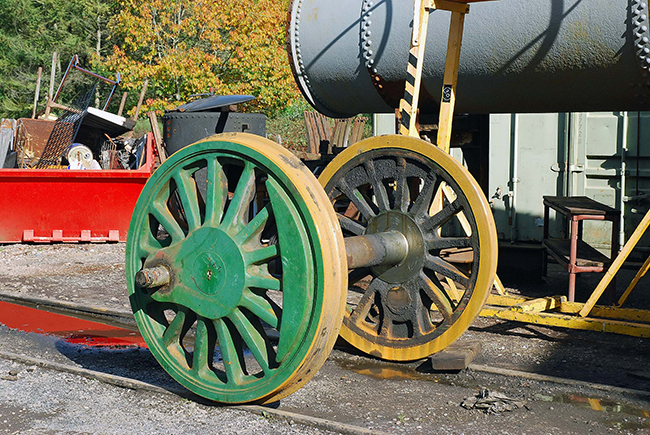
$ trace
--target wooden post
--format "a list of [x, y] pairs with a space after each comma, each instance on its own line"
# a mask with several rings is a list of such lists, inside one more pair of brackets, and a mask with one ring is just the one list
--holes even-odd
[[465, 14], [466, 13], [452, 12], [449, 35], [444, 77], [438, 127], [437, 145], [446, 152], [449, 152], [456, 96], [457, 82]]
[[37, 107], [39, 96], [41, 83], [42, 73], [42, 67], [39, 67], [38, 70], [36, 87], [34, 99], [34, 106], [33, 108], [32, 119], [35, 119], [36, 115]]
[[124, 91], [119, 108], [119, 110], [117, 114], [118, 116], [122, 116], [123, 111], [126, 101], [128, 93]]
[[621, 307], [627, 298], [634, 289], [640, 280], [650, 269], [650, 257], [648, 257], [640, 269], [637, 273], [632, 281], [615, 306]]
[[160, 159], [161, 165], [167, 158], [165, 150], [163, 146], [163, 140], [160, 133], [159, 129], [158, 122], [156, 115], [154, 111], [148, 112], [148, 117], [150, 121], [152, 131], [154, 138], [155, 145]]
[[148, 79], [145, 79], [143, 86], [136, 109], [136, 111], [132, 119], [135, 121], [138, 119], [142, 103], [147, 89], [148, 83]]
[[46, 120], [49, 116], [51, 111], [50, 103], [52, 102], [54, 93], [54, 85], [56, 73], [57, 56], [57, 52], [53, 52], [52, 62], [51, 67], [51, 73], [47, 100], [45, 113], [44, 115]]

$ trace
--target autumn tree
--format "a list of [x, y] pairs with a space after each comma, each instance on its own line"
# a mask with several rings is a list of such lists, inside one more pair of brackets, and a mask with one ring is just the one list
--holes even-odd
[[124, 87], [137, 93], [145, 79], [150, 79], [145, 110], [171, 108], [189, 100], [191, 95], [213, 91], [218, 94], [251, 94], [257, 96], [252, 108], [272, 115], [285, 108], [298, 94], [292, 78], [285, 51], [285, 23], [288, 0], [222, 0], [218, 2], [203, 0], [189, 2], [184, 0], [118, 0], [120, 11], [110, 22], [112, 53], [96, 65], [122, 74]]

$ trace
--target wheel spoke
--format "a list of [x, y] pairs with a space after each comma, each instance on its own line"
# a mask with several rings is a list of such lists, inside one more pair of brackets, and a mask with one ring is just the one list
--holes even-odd
[[256, 271], [255, 269], [249, 271], [246, 278], [246, 286], [251, 287], [269, 290], [281, 290], [281, 283], [279, 279], [275, 278], [265, 271], [258, 267]]
[[270, 216], [270, 210], [269, 212], [270, 205], [268, 204], [257, 213], [235, 238], [239, 244], [245, 244], [250, 241], [256, 239], [258, 240], [268, 221]]
[[246, 162], [239, 180], [234, 192], [233, 197], [229, 205], [222, 223], [225, 231], [229, 233], [237, 233], [237, 231], [246, 225], [245, 219], [251, 202], [255, 193], [255, 172], [254, 167], [250, 162]]
[[447, 205], [441, 210], [432, 216], [425, 220], [422, 224], [422, 229], [427, 232], [431, 231], [442, 226], [450, 220], [463, 209], [462, 205], [459, 200], [456, 200], [451, 203]]
[[194, 171], [184, 170], [180, 170], [175, 173], [173, 177], [176, 184], [177, 190], [180, 197], [182, 208], [190, 232], [200, 227], [201, 226], [201, 222], [196, 185], [195, 181], [191, 177], [192, 173], [196, 171], [196, 168]]
[[382, 180], [377, 174], [375, 169], [373, 160], [368, 160], [364, 162], [365, 168], [372, 185], [374, 194], [376, 199], [379, 210], [384, 211], [390, 209], [390, 203], [388, 195], [385, 187], [382, 182]]
[[205, 319], [199, 318], [197, 321], [196, 331], [194, 341], [192, 371], [200, 375], [204, 373], [208, 374], [211, 370], [210, 363], [211, 365], [213, 343], [211, 339], [207, 324]]
[[240, 310], [234, 310], [228, 317], [233, 323], [244, 341], [265, 374], [270, 374], [271, 370], [269, 366], [269, 355], [266, 341], [253, 325]]
[[445, 292], [423, 273], [419, 274], [419, 283], [420, 287], [432, 301], [446, 320], [450, 320], [453, 314], [454, 308], [449, 298]]
[[179, 346], [182, 338], [182, 334], [184, 330], [186, 318], [186, 311], [179, 309], [176, 314], [174, 318], [164, 332], [162, 337], [162, 341], [165, 346], [169, 347], [174, 344]]
[[368, 288], [357, 304], [350, 316], [350, 321], [354, 323], [359, 323], [364, 322], [369, 312], [372, 307], [374, 300], [375, 292]]
[[383, 288], [387, 288], [388, 284], [378, 278], [374, 278], [359, 301], [353, 312], [350, 315], [350, 322], [358, 324], [364, 323], [367, 316], [375, 301], [375, 294]]
[[370, 219], [375, 216], [375, 212], [372, 209], [370, 205], [365, 198], [358, 188], [351, 188], [345, 179], [341, 179], [338, 185], [340, 189], [349, 200], [354, 204], [364, 217], [366, 219]]
[[426, 269], [442, 274], [442, 275], [451, 279], [467, 288], [469, 284], [469, 278], [466, 276], [452, 264], [438, 257], [431, 256], [427, 256], [424, 265]]
[[350, 218], [339, 213], [337, 213], [337, 217], [341, 226], [342, 230], [346, 230], [356, 235], [363, 235], [365, 231], [365, 227]]
[[139, 239], [138, 244], [139, 251], [138, 256], [141, 258], [146, 258], [163, 248], [163, 246], [158, 239], [155, 238], [151, 232], [151, 231], [147, 226], [142, 232], [142, 237]]
[[259, 248], [251, 252], [245, 253], [246, 261], [249, 265], [262, 263], [267, 262], [272, 259], [278, 256], [279, 253], [278, 246], [274, 244], [275, 245], [271, 245]]
[[426, 250], [437, 250], [455, 248], [468, 248], [472, 246], [472, 239], [469, 237], [436, 237], [434, 234], [434, 237], [426, 241]]
[[355, 269], [349, 273], [348, 278], [348, 285], [352, 285], [369, 275], [371, 274], [370, 268], [366, 267], [362, 268]]
[[429, 309], [422, 304], [418, 304], [417, 308], [415, 310], [415, 317], [412, 322], [414, 336], [423, 336], [435, 329], [430, 317], [429, 313]]
[[428, 215], [428, 211], [432, 201], [434, 192], [438, 189], [439, 185], [438, 178], [433, 172], [429, 172], [424, 180], [424, 184], [410, 210], [411, 214], [418, 217]]
[[244, 292], [242, 301], [240, 306], [249, 310], [253, 314], [272, 327], [277, 329], [279, 322], [276, 310], [269, 300], [268, 300], [263, 297], [256, 294], [247, 288]]
[[158, 201], [154, 201], [150, 210], [151, 215], [163, 226], [170, 236], [172, 240], [172, 243], [178, 243], [186, 237], [184, 232], [165, 204]]
[[227, 383], [231, 384], [242, 385], [244, 378], [244, 374], [238, 350], [233, 340], [231, 332], [223, 319], [217, 319], [213, 321], [217, 334], [220, 351], [222, 355], [224, 367], [226, 372], [227, 379]]
[[393, 318], [391, 314], [389, 309], [383, 304], [382, 311], [380, 317], [380, 322], [379, 335], [383, 337], [389, 337], [389, 338], [393, 336]]
[[395, 208], [404, 212], [408, 210], [409, 202], [410, 204], [409, 192], [407, 183], [406, 170], [406, 160], [401, 157], [397, 157], [397, 174], [396, 183], [395, 204]]
[[221, 220], [228, 195], [227, 180], [221, 166], [215, 157], [207, 159], [207, 174], [206, 197], [205, 201], [206, 203], [205, 220], [206, 224], [214, 227], [218, 226]]

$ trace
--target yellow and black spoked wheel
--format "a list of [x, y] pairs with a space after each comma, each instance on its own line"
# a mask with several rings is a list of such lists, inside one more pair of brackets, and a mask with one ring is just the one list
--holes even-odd
[[346, 272], [343, 241], [337, 220], [327, 197], [315, 178], [297, 158], [269, 140], [249, 134], [224, 134], [214, 136], [178, 151], [156, 170], [142, 192], [135, 208], [127, 241], [126, 268], [128, 290], [136, 321], [149, 349], [166, 371], [182, 385], [199, 395], [218, 402], [235, 403], [251, 402], [266, 403], [277, 400], [297, 390], [315, 374], [328, 356], [338, 335], [345, 304]]
[[406, 241], [406, 250], [397, 264], [379, 264], [349, 270], [347, 308], [341, 332], [343, 338], [361, 351], [380, 358], [399, 361], [420, 359], [443, 349], [453, 342], [469, 327], [485, 303], [494, 279], [497, 261], [497, 238], [492, 214], [483, 193], [469, 172], [448, 155], [430, 143], [406, 136], [391, 135], [371, 138], [355, 144], [337, 156], [325, 169], [319, 179], [334, 206], [346, 241], [362, 236], [400, 233]]

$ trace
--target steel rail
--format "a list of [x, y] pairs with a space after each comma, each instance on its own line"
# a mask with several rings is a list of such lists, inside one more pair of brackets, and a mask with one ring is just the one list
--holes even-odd
[[0, 292], [0, 301], [42, 310], [53, 313], [65, 315], [85, 320], [93, 321], [138, 332], [138, 329], [132, 314], [127, 311], [120, 311], [94, 306], [87, 306], [73, 302], [57, 301], [49, 299], [23, 296], [18, 296]]
[[[7, 352], [0, 352], [0, 358], [27, 365], [33, 365], [43, 368], [80, 376], [123, 388], [175, 396], [209, 404], [214, 403], [193, 394], [189, 391], [181, 388], [165, 388], [149, 383], [121, 376], [109, 374], [97, 371], [49, 361], [45, 360]], [[235, 405], [227, 408], [248, 412], [265, 417], [270, 415], [288, 422], [293, 421], [304, 425], [338, 433], [353, 435], [383, 434], [381, 432], [335, 421], [258, 405]]]

